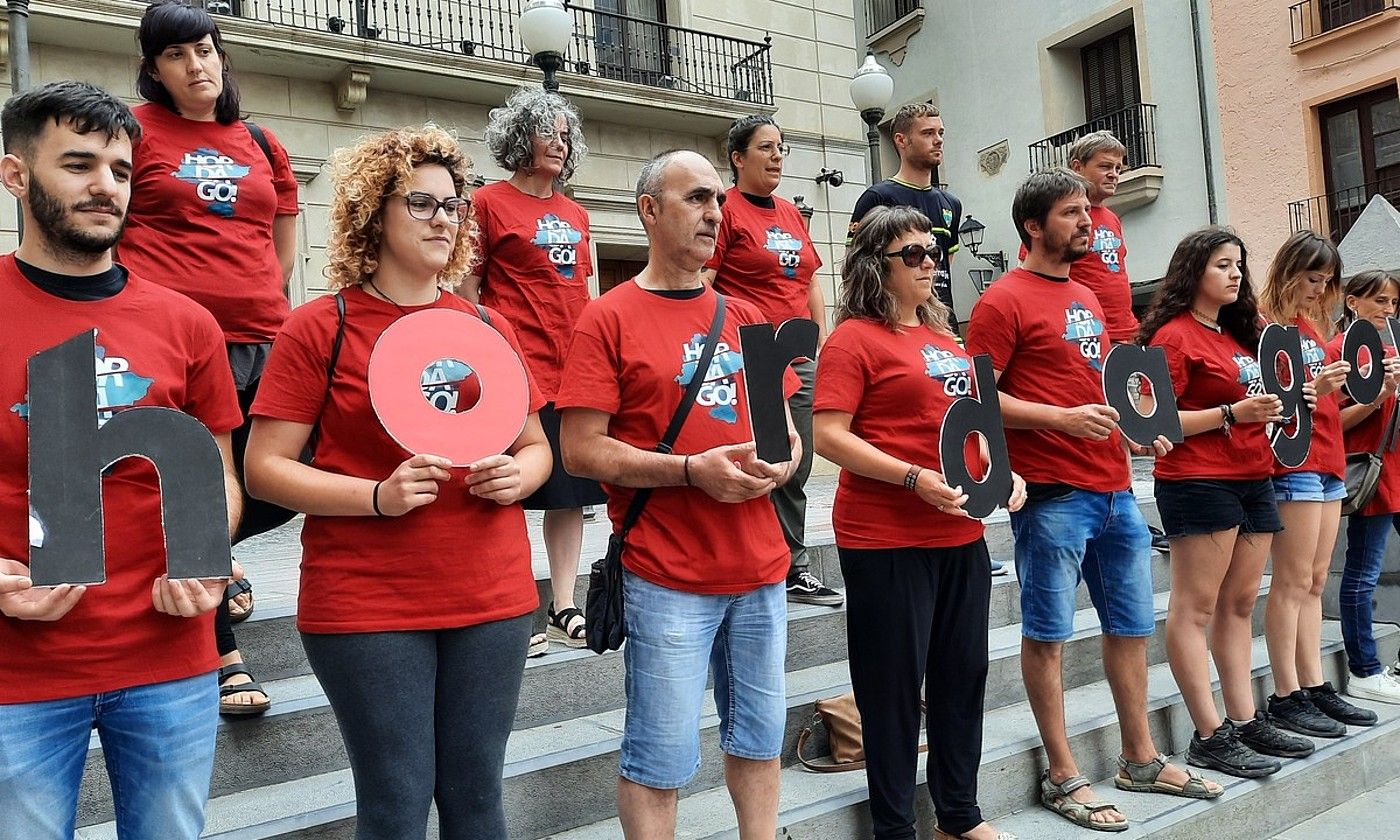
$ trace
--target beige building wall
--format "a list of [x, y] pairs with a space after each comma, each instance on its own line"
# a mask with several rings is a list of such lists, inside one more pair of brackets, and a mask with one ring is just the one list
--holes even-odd
[[[1400, 81], [1400, 7], [1294, 44], [1290, 10], [1297, 0], [1215, 0], [1210, 4], [1218, 83], [1219, 119], [1224, 141], [1224, 175], [1232, 224], [1256, 254], [1254, 269], [1256, 276], [1266, 268], [1271, 256], [1291, 231], [1287, 203], [1326, 193], [1318, 109], [1330, 102]], [[1312, 4], [1298, 11], [1313, 15]]]

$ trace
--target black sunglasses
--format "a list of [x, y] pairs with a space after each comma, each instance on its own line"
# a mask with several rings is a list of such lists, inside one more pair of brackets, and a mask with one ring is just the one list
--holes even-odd
[[941, 259], [941, 250], [937, 245], [927, 246], [919, 244], [909, 244], [896, 251], [883, 253], [884, 257], [890, 259], [899, 257], [907, 267], [914, 268], [920, 267], [926, 257], [931, 258], [936, 263]]

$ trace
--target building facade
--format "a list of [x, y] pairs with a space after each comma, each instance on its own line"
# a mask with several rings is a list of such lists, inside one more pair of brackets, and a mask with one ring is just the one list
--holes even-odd
[[1240, 210], [1232, 221], [1258, 253], [1271, 253], [1292, 230], [1311, 229], [1340, 241], [1373, 195], [1383, 194], [1393, 203], [1400, 203], [1400, 46], [1400, 0], [1213, 0], [1210, 11], [1216, 44], [1221, 126], [1229, 141], [1224, 154], [1225, 183], [1230, 205]]
[[[1103, 128], [1112, 129], [1128, 147], [1128, 168], [1110, 205], [1123, 219], [1130, 275], [1142, 301], [1165, 269], [1175, 243], [1188, 230], [1225, 217], [1224, 191], [1218, 167], [1220, 136], [1215, 104], [1216, 88], [1206, 3], [1182, 0], [1050, 0], [1033, 3], [999, 0], [976, 3], [929, 3], [922, 0], [856, 0], [857, 49], [871, 49], [895, 79], [895, 93], [885, 120], [903, 103], [932, 100], [941, 110], [947, 133], [939, 178], [962, 202], [965, 211], [987, 226], [980, 251], [1015, 263], [1020, 242], [1009, 217], [1014, 190], [1031, 171], [1065, 163], [1066, 148], [1081, 134]], [[959, 316], [965, 318], [984, 283], [992, 281], [1000, 269], [964, 249], [953, 262], [954, 292]], [[893, 173], [899, 163], [887, 138], [882, 147], [882, 172]]]
[[[570, 187], [592, 217], [596, 294], [629, 277], [645, 260], [645, 241], [632, 198], [640, 167], [652, 154], [674, 147], [697, 149], [727, 175], [722, 140], [731, 120], [748, 113], [772, 113], [783, 126], [792, 148], [779, 194], [814, 207], [811, 231], [825, 266], [820, 275], [831, 299], [853, 193], [830, 193], [811, 180], [825, 167], [860, 175], [864, 149], [862, 125], [844, 90], [856, 63], [852, 6], [838, 0], [707, 1], [693, 0], [589, 0], [569, 3], [575, 25], [559, 86], [581, 111], [590, 153]], [[294, 305], [322, 292], [330, 183], [323, 166], [330, 152], [369, 132], [431, 120], [458, 133], [484, 184], [504, 177], [481, 143], [489, 112], [520, 84], [540, 84], [541, 77], [516, 31], [524, 0], [202, 0], [217, 15], [248, 118], [274, 131], [287, 148], [302, 186], [299, 255], [290, 293]], [[145, 0], [34, 0], [30, 7], [29, 34], [33, 84], [74, 77], [99, 84], [134, 103], [138, 53], [134, 35]], [[15, 204], [0, 201], [0, 248], [16, 246]]]

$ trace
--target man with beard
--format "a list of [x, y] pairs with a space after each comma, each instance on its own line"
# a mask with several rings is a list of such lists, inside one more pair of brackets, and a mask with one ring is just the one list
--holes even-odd
[[[1126, 816], [1095, 794], [1073, 760], [1065, 725], [1061, 661], [1063, 644], [1072, 635], [1077, 583], [1085, 580], [1103, 630], [1103, 661], [1120, 722], [1122, 746], [1117, 787], [1212, 799], [1224, 790], [1159, 759], [1148, 725], [1146, 643], [1155, 628], [1148, 528], [1135, 501], [1116, 410], [1102, 403], [1102, 360], [1109, 348], [1103, 311], [1092, 290], [1070, 279], [1070, 265], [1089, 251], [1091, 223], [1088, 183], [1070, 170], [1055, 169], [1033, 175], [1016, 191], [1011, 218], [1028, 252], [1025, 262], [989, 287], [972, 311], [967, 342], [969, 354], [989, 353], [996, 373], [1012, 466], [1027, 482], [1027, 504], [1011, 515], [1022, 610], [1022, 674], [1050, 766], [1040, 781], [1041, 803], [1077, 824], [1111, 832], [1127, 829]], [[1171, 449], [1164, 437], [1152, 447], [1159, 456]]]
[[[72, 837], [91, 730], [99, 733], [114, 794], [117, 832], [128, 837], [198, 838], [211, 777], [218, 704], [211, 614], [228, 580], [171, 580], [166, 576], [158, 475], [146, 459], [125, 458], [108, 469], [103, 482], [106, 582], [101, 586], [32, 587], [26, 563], [33, 516], [27, 511], [28, 394], [51, 383], [27, 381], [28, 358], [88, 330], [97, 330], [98, 426], [129, 406], [159, 406], [185, 411], [210, 427], [222, 452], [231, 519], [236, 520], [238, 495], [228, 432], [241, 421], [220, 331], [212, 316], [192, 301], [129, 273], [111, 260], [111, 250], [120, 237], [130, 196], [132, 146], [140, 125], [121, 101], [88, 83], [60, 82], [12, 97], [0, 115], [5, 155], [0, 161], [0, 179], [21, 204], [24, 234], [18, 251], [0, 258], [0, 309], [6, 316], [5, 352], [0, 362], [0, 469], [0, 836], [42, 840]], [[45, 522], [39, 528], [62, 528], [63, 522]]]
[[900, 169], [894, 177], [871, 185], [857, 200], [848, 228], [847, 243], [848, 247], [862, 219], [874, 208], [880, 206], [912, 206], [933, 221], [932, 232], [940, 250], [934, 282], [935, 293], [948, 309], [953, 333], [958, 335], [959, 325], [951, 288], [951, 256], [960, 248], [956, 232], [962, 209], [960, 201], [950, 193], [933, 185], [933, 175], [943, 160], [944, 124], [937, 106], [922, 102], [904, 105], [896, 113], [891, 124], [893, 141], [900, 158]]

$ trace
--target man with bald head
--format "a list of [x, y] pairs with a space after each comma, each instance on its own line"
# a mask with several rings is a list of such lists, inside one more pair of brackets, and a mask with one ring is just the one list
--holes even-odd
[[[567, 471], [603, 482], [616, 532], [635, 493], [651, 493], [640, 518], [625, 536], [623, 555], [626, 622], [627, 715], [621, 750], [618, 810], [628, 840], [653, 840], [675, 836], [677, 790], [693, 779], [700, 765], [700, 716], [707, 677], [712, 670], [726, 780], [739, 818], [741, 838], [772, 838], [776, 830], [779, 766], [785, 723], [786, 576], [790, 555], [768, 494], [787, 480], [800, 460], [800, 446], [788, 420], [794, 458], [785, 464], [769, 464], [755, 457], [737, 328], [766, 320], [752, 304], [724, 299], [718, 341], [706, 371], [696, 370], [721, 298], [701, 280], [701, 269], [713, 253], [725, 190], [712, 163], [695, 152], [675, 150], [658, 155], [643, 167], [637, 187], [637, 210], [649, 239], [649, 261], [636, 277], [588, 304], [577, 325], [556, 404], [562, 411], [561, 449]], [[703, 384], [673, 446], [663, 453], [657, 446], [695, 375]], [[788, 396], [800, 385], [790, 370], [785, 385]]]

